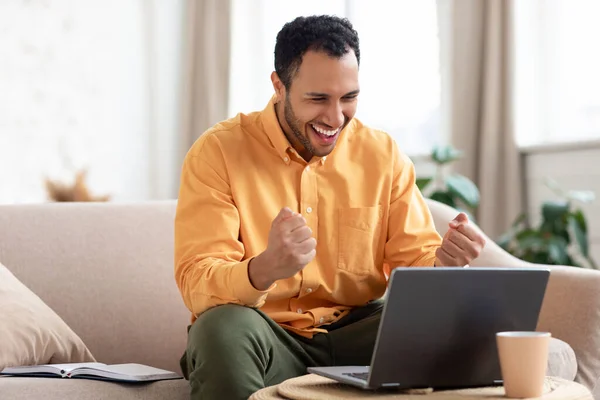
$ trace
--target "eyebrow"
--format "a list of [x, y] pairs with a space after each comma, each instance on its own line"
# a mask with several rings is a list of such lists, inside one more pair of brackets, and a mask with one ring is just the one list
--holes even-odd
[[[330, 97], [330, 95], [326, 93], [312, 92], [309, 92], [305, 93], [306, 98], [307, 97]], [[360, 91], [360, 90], [357, 89], [348, 93], [341, 97], [353, 96], [358, 95]]]

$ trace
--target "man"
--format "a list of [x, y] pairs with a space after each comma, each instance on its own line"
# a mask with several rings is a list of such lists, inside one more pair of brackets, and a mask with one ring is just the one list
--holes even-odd
[[271, 76], [275, 94], [264, 110], [221, 122], [204, 133], [191, 148], [183, 165], [175, 228], [175, 277], [183, 298], [192, 315], [187, 348], [180, 364], [191, 385], [193, 399], [241, 399], [266, 386], [306, 373], [308, 365], [368, 365], [373, 351], [389, 269], [397, 267], [434, 266], [465, 266], [479, 255], [485, 241], [460, 213], [450, 224], [450, 230], [442, 241], [434, 227], [431, 215], [415, 184], [414, 166], [386, 133], [367, 127], [354, 118], [359, 94], [359, 40], [349, 21], [329, 16], [298, 18], [284, 26], [278, 34], [275, 49], [275, 71]]

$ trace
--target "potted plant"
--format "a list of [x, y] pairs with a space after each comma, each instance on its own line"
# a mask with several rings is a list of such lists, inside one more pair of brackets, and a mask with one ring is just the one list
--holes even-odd
[[456, 173], [448, 173], [448, 166], [453, 162], [461, 158], [463, 153], [450, 145], [434, 147], [430, 155], [430, 159], [435, 165], [435, 172], [433, 176], [417, 178], [416, 183], [419, 189], [424, 196], [448, 205], [467, 214], [471, 220], [474, 220], [474, 215], [479, 205], [480, 199], [480, 194], [478, 188], [471, 180], [464, 176]]
[[499, 238], [498, 244], [505, 250], [520, 259], [538, 264], [563, 265], [592, 268], [598, 268], [589, 253], [587, 222], [584, 214], [580, 208], [576, 207], [577, 202], [587, 203], [595, 199], [594, 193], [590, 191], [567, 191], [560, 188], [554, 180], [546, 179], [546, 185], [559, 196], [559, 200], [543, 202], [540, 209], [541, 217], [537, 226], [531, 226], [525, 213], [521, 214], [515, 221], [509, 231]]

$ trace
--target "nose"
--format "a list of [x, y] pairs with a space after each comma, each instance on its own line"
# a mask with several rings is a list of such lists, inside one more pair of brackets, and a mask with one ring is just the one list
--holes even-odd
[[337, 102], [334, 102], [328, 109], [326, 113], [326, 117], [324, 122], [333, 128], [337, 128], [343, 125], [345, 119], [341, 105]]

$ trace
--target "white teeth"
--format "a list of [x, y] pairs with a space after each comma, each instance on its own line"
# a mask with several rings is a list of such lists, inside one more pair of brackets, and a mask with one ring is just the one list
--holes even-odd
[[329, 136], [333, 136], [338, 133], [339, 129], [339, 128], [334, 130], [328, 131], [330, 130], [325, 130], [316, 126], [311, 124], [312, 127], [318, 132], [324, 135]]

